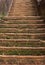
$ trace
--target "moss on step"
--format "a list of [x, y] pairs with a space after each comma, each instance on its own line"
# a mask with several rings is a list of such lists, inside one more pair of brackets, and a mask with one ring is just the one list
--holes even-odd
[[27, 50], [21, 50], [23, 49], [19, 50], [15, 49], [17, 50], [12, 50], [4, 51], [0, 51], [0, 55], [4, 54], [5, 55], [45, 55], [45, 50], [29, 50], [25, 49]]

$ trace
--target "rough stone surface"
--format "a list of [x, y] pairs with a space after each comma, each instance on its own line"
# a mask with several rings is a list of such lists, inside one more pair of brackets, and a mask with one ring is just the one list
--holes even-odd
[[38, 15], [37, 10], [37, 4], [36, 0], [13, 0], [12, 6], [9, 14], [11, 16], [29, 16]]

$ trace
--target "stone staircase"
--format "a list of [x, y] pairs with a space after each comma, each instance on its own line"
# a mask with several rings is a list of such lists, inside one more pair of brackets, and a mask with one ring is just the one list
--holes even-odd
[[38, 13], [37, 4], [36, 0], [13, 0], [7, 16], [0, 19], [0, 65], [45, 65], [45, 28], [44, 19], [40, 16], [38, 16]]
[[27, 65], [45, 65], [45, 24], [43, 23], [44, 21], [42, 17], [38, 16], [27, 16], [19, 17], [7, 16], [0, 19], [0, 64], [3, 65], [24, 65], [22, 64]]

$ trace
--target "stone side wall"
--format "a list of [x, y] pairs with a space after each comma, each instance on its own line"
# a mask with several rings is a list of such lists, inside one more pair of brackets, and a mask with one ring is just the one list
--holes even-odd
[[6, 15], [8, 11], [12, 0], [0, 0], [0, 15]]
[[40, 12], [40, 16], [41, 15], [45, 17], [45, 0], [42, 0], [40, 3], [39, 8]]

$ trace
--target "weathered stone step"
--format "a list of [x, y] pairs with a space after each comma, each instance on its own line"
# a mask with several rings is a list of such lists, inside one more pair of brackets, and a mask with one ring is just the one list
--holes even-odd
[[24, 24], [29, 23], [27, 24], [31, 24], [35, 23], [33, 24], [39, 23], [43, 23], [44, 20], [39, 16], [29, 16], [17, 17], [12, 16], [9, 16], [1, 18], [0, 23], [13, 23], [17, 24], [15, 23], [19, 24], [23, 24], [24, 22]]
[[4, 41], [3, 40], [7, 41], [5, 40], [9, 41], [7, 40], [12, 41], [43, 41], [39, 39], [0, 39], [0, 40]]
[[28, 33], [0, 33], [0, 39], [29, 39], [33, 38], [36, 39], [45, 39], [45, 33], [36, 33], [38, 34], [32, 33], [34, 34]]
[[5, 58], [9, 59], [7, 58], [11, 59], [9, 58], [15, 58], [22, 59], [26, 58], [29, 59], [27, 58], [34, 59], [39, 59], [37, 60], [41, 59], [41, 60], [45, 59], [45, 55], [41, 56], [38, 56], [34, 55], [36, 56], [32, 55], [34, 56], [29, 55], [25, 56], [24, 54], [24, 56], [22, 55], [18, 56], [17, 54], [17, 56], [13, 55], [0, 55], [0, 58], [4, 59]]
[[[30, 9], [35, 9], [36, 8], [34, 4], [32, 5], [30, 5], [33, 3], [30, 3], [30, 4], [29, 6], [27, 2], [26, 4], [30, 7]], [[13, 6], [10, 12], [13, 11], [15, 6], [16, 5], [13, 5], [14, 7]], [[22, 6], [27, 7], [25, 5]], [[20, 3], [15, 3], [18, 4]], [[17, 9], [16, 7], [15, 9]], [[34, 8], [32, 8], [32, 7], [33, 7]], [[30, 10], [30, 11], [31, 11], [32, 10]], [[13, 13], [14, 12], [12, 12], [12, 13]]]
[[45, 28], [41, 28], [35, 29], [23, 28], [0, 28], [0, 33], [8, 33], [6, 32], [11, 33], [45, 33]]
[[4, 19], [6, 20], [1, 20], [0, 23], [1, 25], [1, 23], [6, 24], [7, 23], [12, 24], [10, 23], [15, 24], [42, 24], [43, 22], [43, 20], [37, 20], [39, 19], [35, 20], [31, 20], [19, 19], [15, 20], [17, 19], [11, 19], [13, 20], [9, 19]]
[[[30, 9], [31, 9], [30, 12], [33, 10], [35, 10], [35, 7], [34, 5], [29, 5]], [[10, 14], [9, 17], [12, 13], [13, 15], [14, 8], [12, 8], [12, 10], [8, 13]], [[32, 8], [33, 6], [34, 8]], [[25, 6], [24, 5], [24, 7], [25, 7]], [[16, 7], [16, 9], [17, 9], [17, 8]], [[29, 10], [29, 9], [28, 8], [28, 10]], [[22, 12], [23, 12], [23, 11], [22, 10]], [[29, 14], [30, 14], [30, 13], [29, 12]]]
[[[5, 65], [6, 65], [6, 63], [9, 65], [11, 64], [14, 65], [20, 64], [18, 65], [22, 64], [20, 65], [24, 64], [22, 65], [35, 65], [33, 64], [37, 65], [35, 64], [39, 65], [37, 64], [41, 65], [41, 64], [45, 65], [45, 56], [30, 56], [32, 55], [28, 56], [29, 55], [25, 56], [20, 56], [10, 55], [12, 56], [8, 55], [0, 55], [0, 64]], [[4, 58], [5, 58], [5, 59], [4, 60]], [[20, 63], [20, 61], [21, 61], [21, 62]]]
[[4, 23], [6, 24], [1, 23], [0, 26], [0, 28], [45, 28], [45, 24], [17, 24], [11, 23], [13, 24], [8, 24]]
[[41, 35], [45, 35], [45, 33], [0, 33], [1, 36], [1, 34], [4, 35], [2, 34], [11, 35], [17, 35], [15, 34], [20, 35], [25, 35], [23, 36], [28, 35], [37, 35], [35, 36]]
[[43, 20], [44, 21], [42, 17], [40, 16], [3, 16], [5, 17], [0, 17], [1, 19], [6, 20]]
[[45, 55], [45, 47], [0, 47], [0, 55], [4, 55], [2, 54], [7, 55]]
[[[30, 9], [31, 9], [30, 12], [33, 10], [35, 10], [36, 7], [33, 5], [29, 5]], [[13, 14], [14, 10], [18, 8], [16, 8], [14, 9], [13, 7], [12, 10], [8, 13], [10, 14], [9, 17], [12, 13]], [[23, 13], [24, 11], [27, 12], [25, 10], [22, 10]], [[34, 11], [33, 11], [34, 13], [36, 12]], [[24, 6], [25, 8], [25, 5]], [[32, 7], [33, 7], [33, 8], [32, 9]], [[29, 10], [29, 9], [28, 8], [28, 10]], [[30, 13], [29, 12], [29, 14], [30, 14]], [[13, 16], [14, 15], [12, 15], [12, 16]], [[29, 16], [29, 15], [28, 14], [28, 16]]]
[[34, 41], [32, 42], [37, 41], [43, 42], [42, 41], [44, 40], [36, 39], [0, 39], [0, 41], [17, 41], [15, 42], [19, 41], [22, 42], [20, 41], [24, 41], [28, 42], [29, 41]]
[[[28, 5], [30, 3], [30, 5], [32, 5], [33, 6], [34, 5], [34, 2], [30, 0], [30, 2], [29, 1], [25, 2]], [[16, 4], [19, 4], [19, 1], [16, 2]], [[12, 5], [12, 7], [15, 5]], [[13, 3], [15, 3], [13, 2]], [[33, 4], [33, 5], [32, 4]]]
[[2, 46], [4, 47], [0, 46], [0, 50], [7, 50], [5, 51], [10, 50], [17, 50], [15, 49], [20, 50], [27, 50], [25, 49], [30, 50], [45, 50], [45, 47], [6, 47]]
[[45, 42], [43, 40], [35, 39], [0, 39], [0, 46], [4, 47], [2, 46], [7, 47], [11, 47], [13, 46], [16, 47], [14, 46], [19, 47], [39, 47], [37, 46], [41, 47], [45, 47]]
[[[27, 15], [28, 16], [30, 14], [33, 16], [33, 14], [36, 15], [35, 13], [35, 11], [32, 10], [35, 10], [34, 8], [30, 8], [31, 9], [31, 11], [29, 11], [29, 13]], [[15, 16], [14, 13], [12, 13], [14, 11], [14, 9], [11, 12], [9, 12], [9, 16]], [[29, 6], [29, 7], [34, 7], [34, 6]], [[25, 12], [25, 11], [22, 11], [22, 12]], [[34, 13], [32, 14], [32, 13]], [[33, 12], [32, 12], [33, 11]]]

